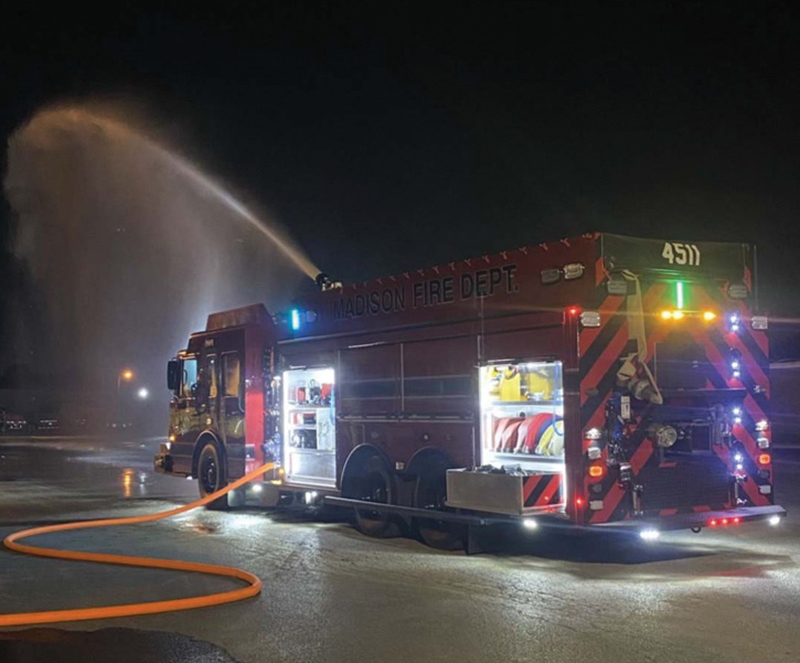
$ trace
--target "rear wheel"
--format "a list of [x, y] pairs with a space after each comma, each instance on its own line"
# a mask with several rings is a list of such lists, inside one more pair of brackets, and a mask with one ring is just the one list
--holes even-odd
[[[364, 463], [356, 475], [349, 477], [346, 497], [375, 503], [390, 504], [395, 503], [395, 488], [393, 478], [384, 461], [378, 456], [373, 456]], [[380, 538], [399, 536], [402, 532], [398, 523], [390, 514], [366, 508], [356, 508], [356, 526], [365, 535]]]
[[[202, 449], [198, 461], [197, 470], [198, 486], [201, 497], [205, 497], [218, 491], [227, 486], [227, 479], [222, 457], [216, 444], [208, 441]], [[216, 499], [207, 505], [207, 508], [214, 510], [223, 510], [228, 508], [227, 495]]]
[[442, 550], [457, 550], [463, 548], [467, 530], [466, 525], [440, 520], [436, 520], [433, 512], [446, 510], [445, 502], [446, 498], [446, 471], [449, 465], [442, 459], [427, 465], [418, 473], [414, 493], [414, 504], [416, 508], [432, 510], [432, 518], [416, 518], [414, 522], [416, 530], [421, 540], [430, 547]]

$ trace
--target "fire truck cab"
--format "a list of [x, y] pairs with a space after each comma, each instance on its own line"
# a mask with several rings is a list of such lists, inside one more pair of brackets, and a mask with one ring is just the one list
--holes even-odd
[[662, 529], [720, 527], [762, 518], [776, 524], [786, 512], [775, 504], [770, 446], [767, 317], [758, 311], [754, 246], [733, 243], [669, 241], [591, 234], [344, 286], [319, 277], [320, 292], [274, 319], [261, 304], [209, 316], [206, 330], [192, 335], [186, 349], [169, 363], [168, 382], [172, 394], [169, 437], [154, 460], [158, 471], [197, 478], [203, 495], [271, 460], [277, 469], [231, 499], [235, 504], [253, 496], [268, 504], [327, 503], [354, 508], [359, 529], [374, 536], [392, 536], [410, 525], [430, 546], [458, 546], [466, 525], [513, 519], [532, 527], [547, 523], [633, 528], [649, 539]]

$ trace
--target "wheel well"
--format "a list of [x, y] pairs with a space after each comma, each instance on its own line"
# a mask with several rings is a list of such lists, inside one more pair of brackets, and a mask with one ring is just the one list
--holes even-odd
[[455, 467], [455, 464], [446, 452], [436, 447], [426, 447], [415, 452], [408, 464], [405, 471], [406, 476], [412, 476], [418, 473], [421, 468], [432, 461], [441, 461], [448, 467]]
[[346, 496], [349, 483], [353, 478], [361, 475], [369, 460], [374, 457], [380, 458], [385, 464], [388, 471], [391, 472], [391, 466], [384, 452], [378, 448], [370, 444], [361, 444], [352, 450], [347, 458], [343, 467], [341, 484], [342, 494]]
[[227, 461], [225, 454], [225, 450], [224, 446], [216, 436], [209, 432], [203, 432], [198, 438], [195, 444], [192, 461], [191, 472], [192, 478], [197, 476], [198, 463], [200, 454], [204, 446], [209, 442], [211, 442], [215, 444], [220, 454], [222, 462], [226, 465]]

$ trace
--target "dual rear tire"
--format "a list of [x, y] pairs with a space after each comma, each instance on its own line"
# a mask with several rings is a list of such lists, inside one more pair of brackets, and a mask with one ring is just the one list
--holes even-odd
[[[345, 481], [343, 493], [345, 497], [381, 504], [398, 504], [398, 480], [381, 457], [375, 454], [361, 464]], [[442, 458], [428, 464], [416, 475], [412, 499], [414, 508], [435, 510], [445, 509], [447, 461]], [[411, 520], [412, 531], [428, 546], [443, 550], [456, 550], [462, 548], [466, 530], [463, 526], [448, 522], [431, 518], [415, 518]], [[367, 507], [355, 509], [356, 527], [365, 535], [378, 538], [388, 538], [402, 535], [406, 529], [404, 520], [395, 515]]]
[[[413, 504], [415, 508], [424, 509], [433, 511], [437, 510], [446, 511], [446, 472], [449, 466], [445, 459], [441, 458], [429, 463], [417, 474], [413, 497]], [[458, 550], [463, 548], [467, 533], [467, 529], [465, 525], [448, 521], [436, 520], [432, 513], [432, 518], [416, 518], [413, 522], [416, 533], [423, 542], [430, 547], [441, 550]]]
[[[384, 504], [395, 504], [397, 487], [392, 474], [381, 457], [376, 455], [368, 458], [359, 471], [347, 479], [344, 496], [369, 502]], [[356, 527], [365, 535], [380, 538], [388, 538], [398, 536], [402, 533], [401, 522], [390, 514], [365, 507], [355, 509]]]

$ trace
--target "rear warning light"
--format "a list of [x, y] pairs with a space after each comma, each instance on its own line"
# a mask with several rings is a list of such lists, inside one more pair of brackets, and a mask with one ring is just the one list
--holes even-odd
[[708, 523], [708, 527], [716, 527], [719, 525], [726, 526], [730, 524], [737, 525], [741, 523], [741, 517], [734, 517], [732, 518], [723, 518], [719, 520], [717, 519], [711, 519]]
[[563, 270], [564, 280], [570, 280], [579, 278], [584, 275], [585, 268], [582, 263], [572, 263], [564, 266]]
[[747, 298], [748, 294], [748, 290], [744, 283], [730, 283], [727, 289], [728, 294], [731, 299], [741, 300]]
[[628, 295], [628, 283], [624, 278], [612, 275], [607, 282], [607, 290], [609, 295]]
[[580, 321], [583, 327], [592, 327], [592, 328], [601, 326], [601, 317], [599, 312], [595, 311], [583, 311], [580, 316]]
[[541, 280], [543, 284], [547, 285], [551, 284], [556, 283], [561, 279], [561, 270], [557, 268], [549, 268], [541, 271]]
[[582, 507], [584, 502], [583, 498], [579, 497], [575, 499], [575, 502], [577, 507]]
[[711, 322], [716, 319], [717, 315], [712, 311], [704, 311], [702, 316], [704, 321], [707, 322]]
[[572, 306], [567, 309], [567, 311], [570, 316], [574, 317], [578, 315], [580, 312], [580, 308], [577, 306]]
[[759, 462], [759, 464], [764, 465], [769, 465], [771, 462], [771, 458], [770, 454], [760, 454], [758, 458]]
[[598, 464], [594, 464], [589, 466], [588, 472], [590, 477], [597, 479], [601, 478], [605, 475], [605, 470], [603, 466]]

